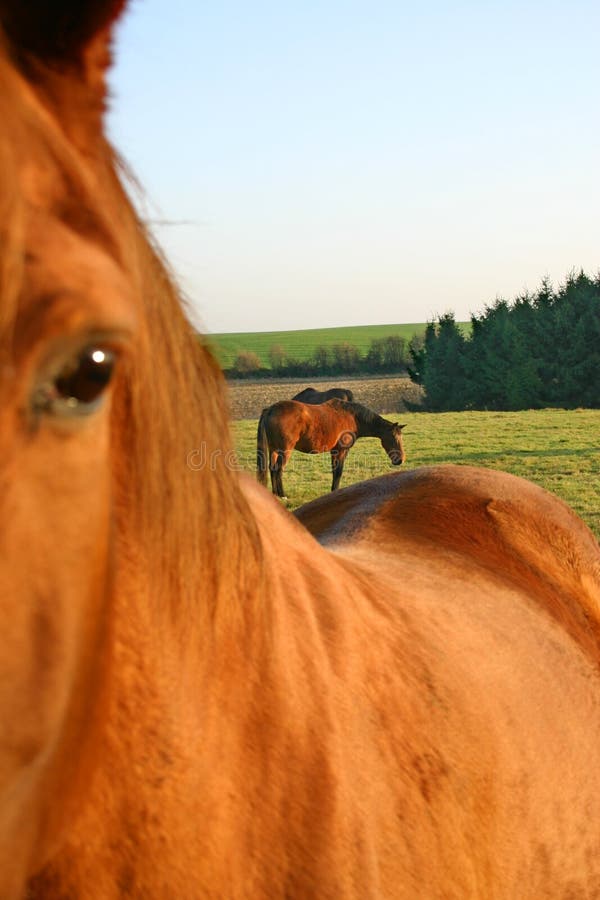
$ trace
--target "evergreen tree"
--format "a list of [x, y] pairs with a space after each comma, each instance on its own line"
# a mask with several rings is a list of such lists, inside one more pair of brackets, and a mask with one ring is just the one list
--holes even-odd
[[470, 403], [474, 408], [502, 409], [506, 401], [506, 387], [510, 369], [510, 340], [508, 319], [509, 315], [508, 304], [503, 300], [497, 300], [493, 306], [487, 307], [483, 315], [472, 317], [471, 349], [466, 369], [469, 384], [468, 389]]
[[534, 315], [531, 331], [532, 340], [538, 360], [538, 368], [539, 376], [542, 382], [542, 405], [551, 405], [559, 400], [559, 389], [558, 374], [560, 349], [563, 342], [559, 330], [556, 312], [556, 295], [548, 278], [542, 280], [540, 288], [533, 297], [532, 304]]
[[570, 275], [565, 284], [560, 290], [555, 305], [557, 329], [562, 336], [560, 356], [558, 362], [557, 382], [561, 402], [567, 406], [600, 406], [600, 292], [598, 284], [580, 272], [578, 276]]
[[520, 295], [511, 304], [500, 299], [471, 319], [472, 329], [468, 341], [462, 337], [451, 314], [440, 317], [437, 323], [428, 323], [422, 347], [410, 346], [411, 364], [409, 371], [411, 378], [426, 388], [426, 403], [430, 409], [521, 409], [551, 405], [600, 407], [600, 274], [594, 280], [581, 272], [570, 274], [556, 293], [548, 279], [544, 279], [537, 293]]
[[[407, 372], [412, 381], [417, 384], [422, 384], [423, 382], [426, 352], [425, 345], [425, 335], [415, 334], [410, 340], [408, 345], [409, 359], [407, 366]], [[430, 325], [426, 326], [429, 330]]]
[[437, 324], [429, 323], [425, 334], [423, 384], [426, 394], [426, 404], [429, 409], [437, 411], [458, 410], [465, 407], [467, 390], [466, 369], [466, 340], [457, 325], [453, 313], [447, 313], [438, 319]]

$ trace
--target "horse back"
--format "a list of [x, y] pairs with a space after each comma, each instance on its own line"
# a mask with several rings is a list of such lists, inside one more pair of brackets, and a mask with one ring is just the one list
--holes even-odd
[[356, 420], [344, 401], [335, 399], [322, 404], [309, 404], [291, 400], [279, 401], [264, 411], [261, 418], [267, 431], [269, 444], [282, 450], [295, 447], [302, 452], [325, 452], [335, 447], [341, 434], [345, 431], [354, 431], [356, 427]]
[[351, 402], [353, 401], [353, 394], [351, 390], [346, 388], [332, 388], [322, 392], [310, 387], [300, 392], [291, 399], [308, 404], [321, 404], [335, 398]]
[[600, 663], [600, 547], [588, 528], [562, 501], [528, 481], [504, 473], [469, 467], [440, 466], [387, 475], [340, 490], [334, 502], [324, 496], [296, 510], [295, 516], [323, 544], [347, 553], [359, 547], [380, 553], [398, 554], [400, 546], [410, 546], [410, 552], [430, 559], [435, 570], [441, 573], [450, 559], [483, 570], [525, 594], [572, 635], [596, 662]]
[[304, 389], [293, 397], [292, 400], [300, 402], [307, 403], [315, 402], [314, 397], [320, 393], [315, 389], [310, 387]]

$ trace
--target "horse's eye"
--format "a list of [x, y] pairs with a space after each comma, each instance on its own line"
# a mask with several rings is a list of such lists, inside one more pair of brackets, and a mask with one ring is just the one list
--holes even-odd
[[66, 417], [83, 416], [89, 415], [98, 409], [102, 401], [104, 393], [112, 377], [116, 360], [115, 352], [106, 348], [90, 346], [67, 362], [55, 375], [39, 386], [34, 395], [33, 405], [36, 412]]

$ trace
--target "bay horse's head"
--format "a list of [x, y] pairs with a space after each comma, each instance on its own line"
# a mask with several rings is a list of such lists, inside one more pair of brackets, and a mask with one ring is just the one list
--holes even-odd
[[381, 442], [393, 465], [400, 465], [404, 463], [406, 458], [402, 437], [402, 431], [405, 426], [395, 423], [388, 423], [389, 427], [384, 430], [381, 437]]
[[[0, 520], [0, 881], [0, 897], [20, 896], [24, 878], [43, 864], [59, 837], [94, 750], [95, 722], [103, 716], [109, 635], [114, 646], [112, 610], [119, 597], [144, 598], [132, 620], [141, 618], [154, 593], [182, 596], [197, 590], [180, 572], [202, 570], [202, 542], [179, 539], [218, 506], [216, 473], [192, 473], [185, 460], [201, 435], [208, 455], [228, 450], [224, 439], [210, 436], [225, 429], [225, 414], [213, 384], [220, 378], [186, 321], [163, 264], [150, 245], [120, 183], [114, 155], [102, 132], [111, 27], [124, 4], [121, 0], [0, 0]], [[204, 481], [207, 491], [185, 510], [176, 498]], [[159, 559], [176, 559], [181, 567], [161, 575]]]

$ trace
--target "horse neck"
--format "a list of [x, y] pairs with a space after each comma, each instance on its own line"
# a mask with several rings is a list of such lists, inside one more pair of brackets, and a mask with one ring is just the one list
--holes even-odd
[[381, 438], [389, 426], [385, 419], [378, 415], [374, 415], [372, 419], [367, 419], [358, 412], [355, 415], [357, 427], [357, 437], [376, 437]]
[[[189, 822], [211, 822], [218, 833], [220, 786], [235, 783], [237, 759], [249, 713], [259, 705], [256, 697], [268, 659], [268, 633], [260, 600], [264, 594], [260, 544], [254, 519], [238, 488], [236, 472], [215, 470], [190, 471], [183, 476], [188, 499], [187, 533], [173, 534], [183, 525], [172, 512], [167, 526], [156, 523], [139, 533], [139, 516], [121, 516], [118, 525], [117, 560], [109, 628], [109, 639], [98, 708], [88, 714], [100, 722], [86, 748], [86, 781], [79, 780], [69, 806], [73, 816], [58, 823], [56, 833], [65, 836], [51, 864], [36, 881], [32, 896], [114, 896], [110, 873], [128, 869], [141, 894], [151, 900], [168, 896], [189, 896], [189, 885], [177, 880], [197, 866], [197, 858], [209, 857], [214, 835], [207, 831], [207, 847], [202, 846], [202, 832], [191, 847], [188, 839]], [[136, 835], [136, 849], [133, 858], [127, 844], [127, 834]], [[225, 737], [237, 748], [230, 755]], [[160, 532], [165, 543], [154, 543]], [[98, 885], [88, 892], [89, 883]]]
[[[153, 602], [143, 601], [147, 615], [152, 614], [157, 620], [151, 627], [173, 628], [175, 635], [195, 633], [195, 646], [232, 622], [241, 626], [243, 618], [251, 609], [249, 590], [254, 587], [260, 564], [260, 547], [252, 514], [239, 490], [224, 410], [217, 406], [203, 416], [198, 414], [192, 428], [182, 429], [179, 422], [178, 437], [154, 456], [149, 450], [132, 482], [138, 481], [138, 504], [128, 510], [123, 502], [121, 545], [124, 550], [124, 574], [139, 580], [142, 573], [145, 594]], [[120, 478], [130, 496], [132, 480], [131, 464], [126, 466]], [[191, 406], [198, 400], [197, 410], [206, 410], [207, 398], [192, 397]], [[142, 432], [142, 446], [125, 458], [132, 464], [144, 447]], [[167, 418], [165, 432], [178, 426]], [[177, 412], [185, 411], [186, 400], [180, 399]], [[143, 486], [139, 484], [139, 471], [143, 472]]]
[[[249, 499], [241, 492], [236, 472], [216, 473], [233, 500], [201, 538], [208, 547], [198, 549], [197, 563], [204, 571], [187, 573], [194, 585], [173, 584], [180, 592], [177, 598], [160, 596], [169, 583], [153, 573], [141, 585], [136, 575], [143, 560], [131, 557], [118, 578], [114, 612], [112, 665], [106, 693], [107, 725], [96, 744], [97, 767], [80, 814], [53, 865], [39, 882], [59, 883], [65, 896], [86, 896], [85, 885], [101, 881], [97, 859], [115, 872], [130, 868], [132, 881], [148, 900], [160, 900], [165, 896], [190, 896], [186, 873], [193, 872], [199, 886], [196, 896], [247, 877], [243, 854], [238, 865], [235, 840], [240, 828], [258, 832], [271, 827], [269, 817], [256, 817], [256, 809], [272, 791], [278, 798], [285, 786], [274, 777], [266, 780], [264, 775], [293, 743], [290, 735], [303, 735], [302, 746], [310, 745], [308, 728], [296, 705], [301, 694], [317, 691], [317, 685], [305, 684], [296, 662], [301, 656], [310, 670], [323, 649], [314, 636], [316, 616], [303, 613], [309, 603], [304, 582], [310, 563], [297, 527], [258, 486], [251, 485]], [[201, 479], [210, 473], [196, 471], [196, 494], [188, 499], [202, 503]], [[283, 562], [297, 549], [303, 565]], [[218, 870], [223, 860], [230, 860], [236, 874]], [[135, 834], [135, 854], [130, 857], [127, 838]], [[113, 896], [99, 887], [92, 897]], [[281, 547], [273, 543], [272, 528], [283, 542]], [[255, 508], [260, 507], [262, 522], [255, 519]], [[327, 599], [323, 596], [319, 605], [326, 611]], [[227, 798], [237, 797], [232, 808]]]

